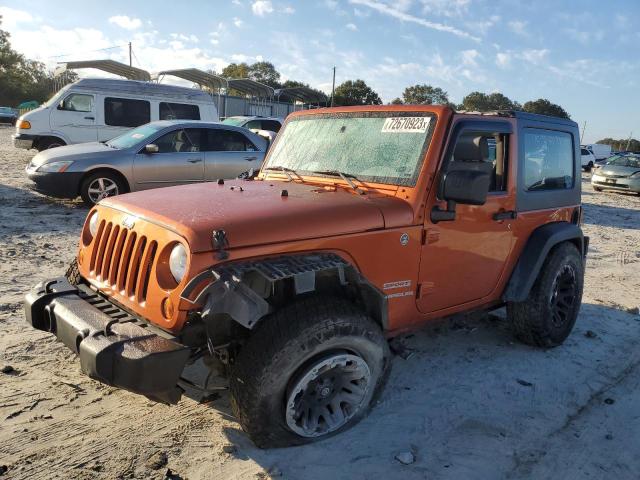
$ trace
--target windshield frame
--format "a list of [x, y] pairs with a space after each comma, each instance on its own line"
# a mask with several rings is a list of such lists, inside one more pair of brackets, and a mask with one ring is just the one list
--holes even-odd
[[[430, 121], [421, 147], [419, 151], [412, 176], [403, 181], [400, 177], [395, 177], [394, 182], [386, 181], [381, 177], [367, 177], [363, 178], [351, 172], [341, 172], [363, 185], [379, 185], [388, 188], [414, 188], [419, 180], [432, 139], [440, 116], [436, 112], [425, 110], [362, 110], [306, 114], [296, 115], [287, 119], [275, 141], [270, 148], [261, 170], [276, 169], [269, 171], [269, 175], [276, 172], [281, 165], [272, 165], [273, 154], [277, 151], [277, 147], [290, 123], [294, 122], [315, 120], [325, 118], [334, 119], [345, 118], [380, 118], [413, 117], [429, 117]], [[323, 174], [316, 171], [296, 169], [296, 175], [304, 177], [328, 179], [345, 183], [341, 178], [334, 175]]]

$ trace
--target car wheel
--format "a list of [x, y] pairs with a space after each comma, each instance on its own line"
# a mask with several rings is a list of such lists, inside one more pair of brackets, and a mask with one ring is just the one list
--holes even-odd
[[230, 386], [232, 407], [242, 427], [259, 448], [283, 447], [307, 443], [327, 438], [353, 426], [367, 414], [377, 396], [382, 389], [390, 371], [390, 355], [388, 345], [379, 326], [353, 304], [343, 299], [310, 297], [291, 305], [263, 319], [239, 353], [231, 369]]
[[107, 172], [98, 172], [87, 177], [83, 180], [80, 190], [81, 197], [85, 204], [89, 206], [93, 206], [101, 200], [105, 198], [115, 196], [126, 192], [125, 186], [120, 178], [118, 178], [115, 174]]
[[508, 302], [507, 307], [507, 314], [517, 338], [530, 345], [548, 348], [557, 346], [563, 343], [570, 333], [575, 323], [580, 308], [583, 290], [584, 272], [583, 261], [575, 245], [569, 242], [563, 242], [550, 252], [526, 300], [522, 302]]
[[65, 142], [57, 138], [45, 138], [38, 142], [36, 149], [41, 152], [42, 151], [67, 145]]

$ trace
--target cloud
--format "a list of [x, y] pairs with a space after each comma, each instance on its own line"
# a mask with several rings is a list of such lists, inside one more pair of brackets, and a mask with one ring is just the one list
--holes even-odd
[[461, 54], [463, 65], [471, 67], [477, 67], [478, 65], [477, 60], [482, 56], [475, 48], [470, 50], [465, 50], [461, 52]]
[[259, 16], [263, 16], [271, 13], [274, 11], [272, 3], [270, 0], [256, 0], [251, 7], [253, 14]]
[[512, 32], [522, 36], [526, 36], [529, 34], [526, 30], [527, 22], [523, 21], [514, 20], [508, 22], [508, 27]]
[[282, 11], [284, 14], [293, 14], [295, 13], [295, 9], [294, 8], [290, 6], [287, 6], [283, 8]]
[[510, 66], [511, 60], [512, 57], [510, 53], [504, 52], [498, 52], [496, 55], [496, 65], [502, 68], [506, 68]]
[[233, 19], [233, 23], [237, 28], [241, 28], [242, 27], [244, 23], [243, 20], [237, 17], [234, 17]]
[[177, 40], [183, 41], [185, 42], [198, 43], [199, 41], [198, 37], [192, 34], [188, 35], [175, 33], [171, 33], [170, 36], [172, 39]]
[[402, 11], [385, 3], [375, 0], [348, 0], [352, 4], [367, 7], [380, 13], [397, 19], [403, 22], [415, 23], [426, 28], [453, 34], [460, 37], [470, 39], [479, 42], [479, 38], [459, 29], [443, 24], [429, 21]]
[[467, 13], [471, 0], [419, 0], [423, 7], [423, 13], [449, 17], [459, 17]]
[[142, 26], [142, 22], [139, 18], [134, 18], [124, 15], [116, 15], [118, 16], [113, 16], [108, 19], [109, 22], [127, 30], [136, 30]]
[[8, 29], [12, 29], [19, 24], [34, 22], [34, 17], [29, 13], [25, 11], [14, 9], [7, 7], [0, 7], [0, 16], [2, 16], [2, 28], [6, 30]]
[[348, 23], [347, 25], [346, 23], [346, 28], [352, 31], [358, 31], [358, 27], [354, 24], [352, 23]]

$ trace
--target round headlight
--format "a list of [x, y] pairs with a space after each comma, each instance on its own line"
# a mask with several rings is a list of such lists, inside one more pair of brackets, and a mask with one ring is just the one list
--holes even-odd
[[99, 222], [97, 221], [99, 220], [97, 212], [94, 212], [91, 217], [89, 221], [89, 231], [92, 237], [93, 237], [97, 234]]
[[169, 262], [169, 268], [172, 275], [178, 284], [183, 278], [185, 274], [187, 263], [187, 254], [186, 250], [182, 244], [177, 244], [172, 250], [170, 255]]

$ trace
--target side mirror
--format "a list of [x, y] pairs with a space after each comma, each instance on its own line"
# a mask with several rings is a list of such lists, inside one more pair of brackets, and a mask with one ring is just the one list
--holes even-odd
[[449, 171], [443, 177], [440, 186], [440, 197], [447, 201], [447, 209], [443, 210], [438, 206], [434, 206], [431, 212], [430, 218], [433, 223], [437, 223], [441, 221], [453, 221], [456, 217], [456, 204], [482, 205], [486, 202], [491, 180], [491, 173], [481, 170], [462, 169]]
[[159, 151], [159, 147], [155, 144], [147, 144], [145, 147], [145, 152], [151, 154], [160, 152]]

